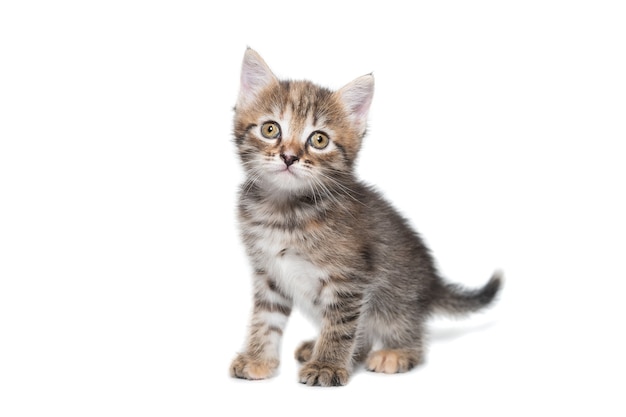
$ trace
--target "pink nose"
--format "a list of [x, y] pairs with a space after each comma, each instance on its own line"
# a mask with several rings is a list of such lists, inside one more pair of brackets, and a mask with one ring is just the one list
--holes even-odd
[[290, 166], [295, 162], [299, 160], [299, 158], [295, 155], [290, 155], [282, 153], [281, 152], [280, 156], [283, 160], [288, 168]]

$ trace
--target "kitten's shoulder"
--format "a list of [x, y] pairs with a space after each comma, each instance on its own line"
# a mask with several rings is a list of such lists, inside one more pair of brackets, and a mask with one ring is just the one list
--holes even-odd
[[367, 217], [372, 228], [387, 227], [392, 225], [396, 227], [407, 227], [410, 229], [409, 223], [402, 213], [392, 204], [390, 200], [386, 198], [382, 191], [373, 185], [360, 182], [360, 192], [362, 196], [362, 200], [367, 211]]
[[387, 207], [393, 209], [392, 205], [390, 203], [379, 188], [374, 185], [359, 181], [357, 186], [355, 188], [365, 204], [368, 206], [372, 206], [378, 208]]

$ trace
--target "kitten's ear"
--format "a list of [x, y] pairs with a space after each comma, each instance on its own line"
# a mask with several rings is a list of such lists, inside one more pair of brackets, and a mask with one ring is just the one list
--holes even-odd
[[277, 84], [278, 80], [258, 53], [249, 47], [245, 53], [242, 65], [240, 83], [240, 90], [237, 102], [237, 106], [243, 105], [255, 99], [264, 88], [273, 84]]
[[367, 117], [373, 97], [374, 89], [374, 79], [373, 75], [369, 74], [358, 78], [341, 88], [338, 92], [342, 102], [348, 111], [353, 122], [362, 136], [365, 132], [367, 121]]

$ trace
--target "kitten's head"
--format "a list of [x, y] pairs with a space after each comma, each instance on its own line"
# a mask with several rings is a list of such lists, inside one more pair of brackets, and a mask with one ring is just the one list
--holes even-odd
[[249, 181], [253, 181], [280, 194], [288, 195], [332, 189], [339, 185], [342, 176], [350, 175], [366, 129], [367, 116], [372, 99], [374, 87], [373, 75], [362, 76], [334, 92], [306, 81], [282, 81], [277, 79], [258, 53], [249, 48], [245, 54], [242, 67], [240, 91], [235, 109], [234, 131], [237, 148]]

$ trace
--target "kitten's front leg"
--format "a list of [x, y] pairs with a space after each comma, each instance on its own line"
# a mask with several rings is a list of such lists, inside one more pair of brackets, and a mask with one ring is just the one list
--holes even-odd
[[282, 339], [282, 334], [292, 307], [292, 302], [277, 289], [275, 283], [267, 276], [260, 274], [256, 277], [255, 283], [254, 306], [245, 351], [238, 354], [231, 365], [230, 372], [232, 377], [255, 380], [269, 378], [273, 375], [279, 364], [280, 343]]
[[328, 301], [324, 306], [322, 326], [320, 336], [314, 345], [311, 359], [304, 364], [299, 373], [300, 382], [308, 385], [331, 386], [345, 385], [348, 381], [356, 339], [357, 326], [361, 308], [362, 294], [347, 288], [328, 290], [326, 297]]

